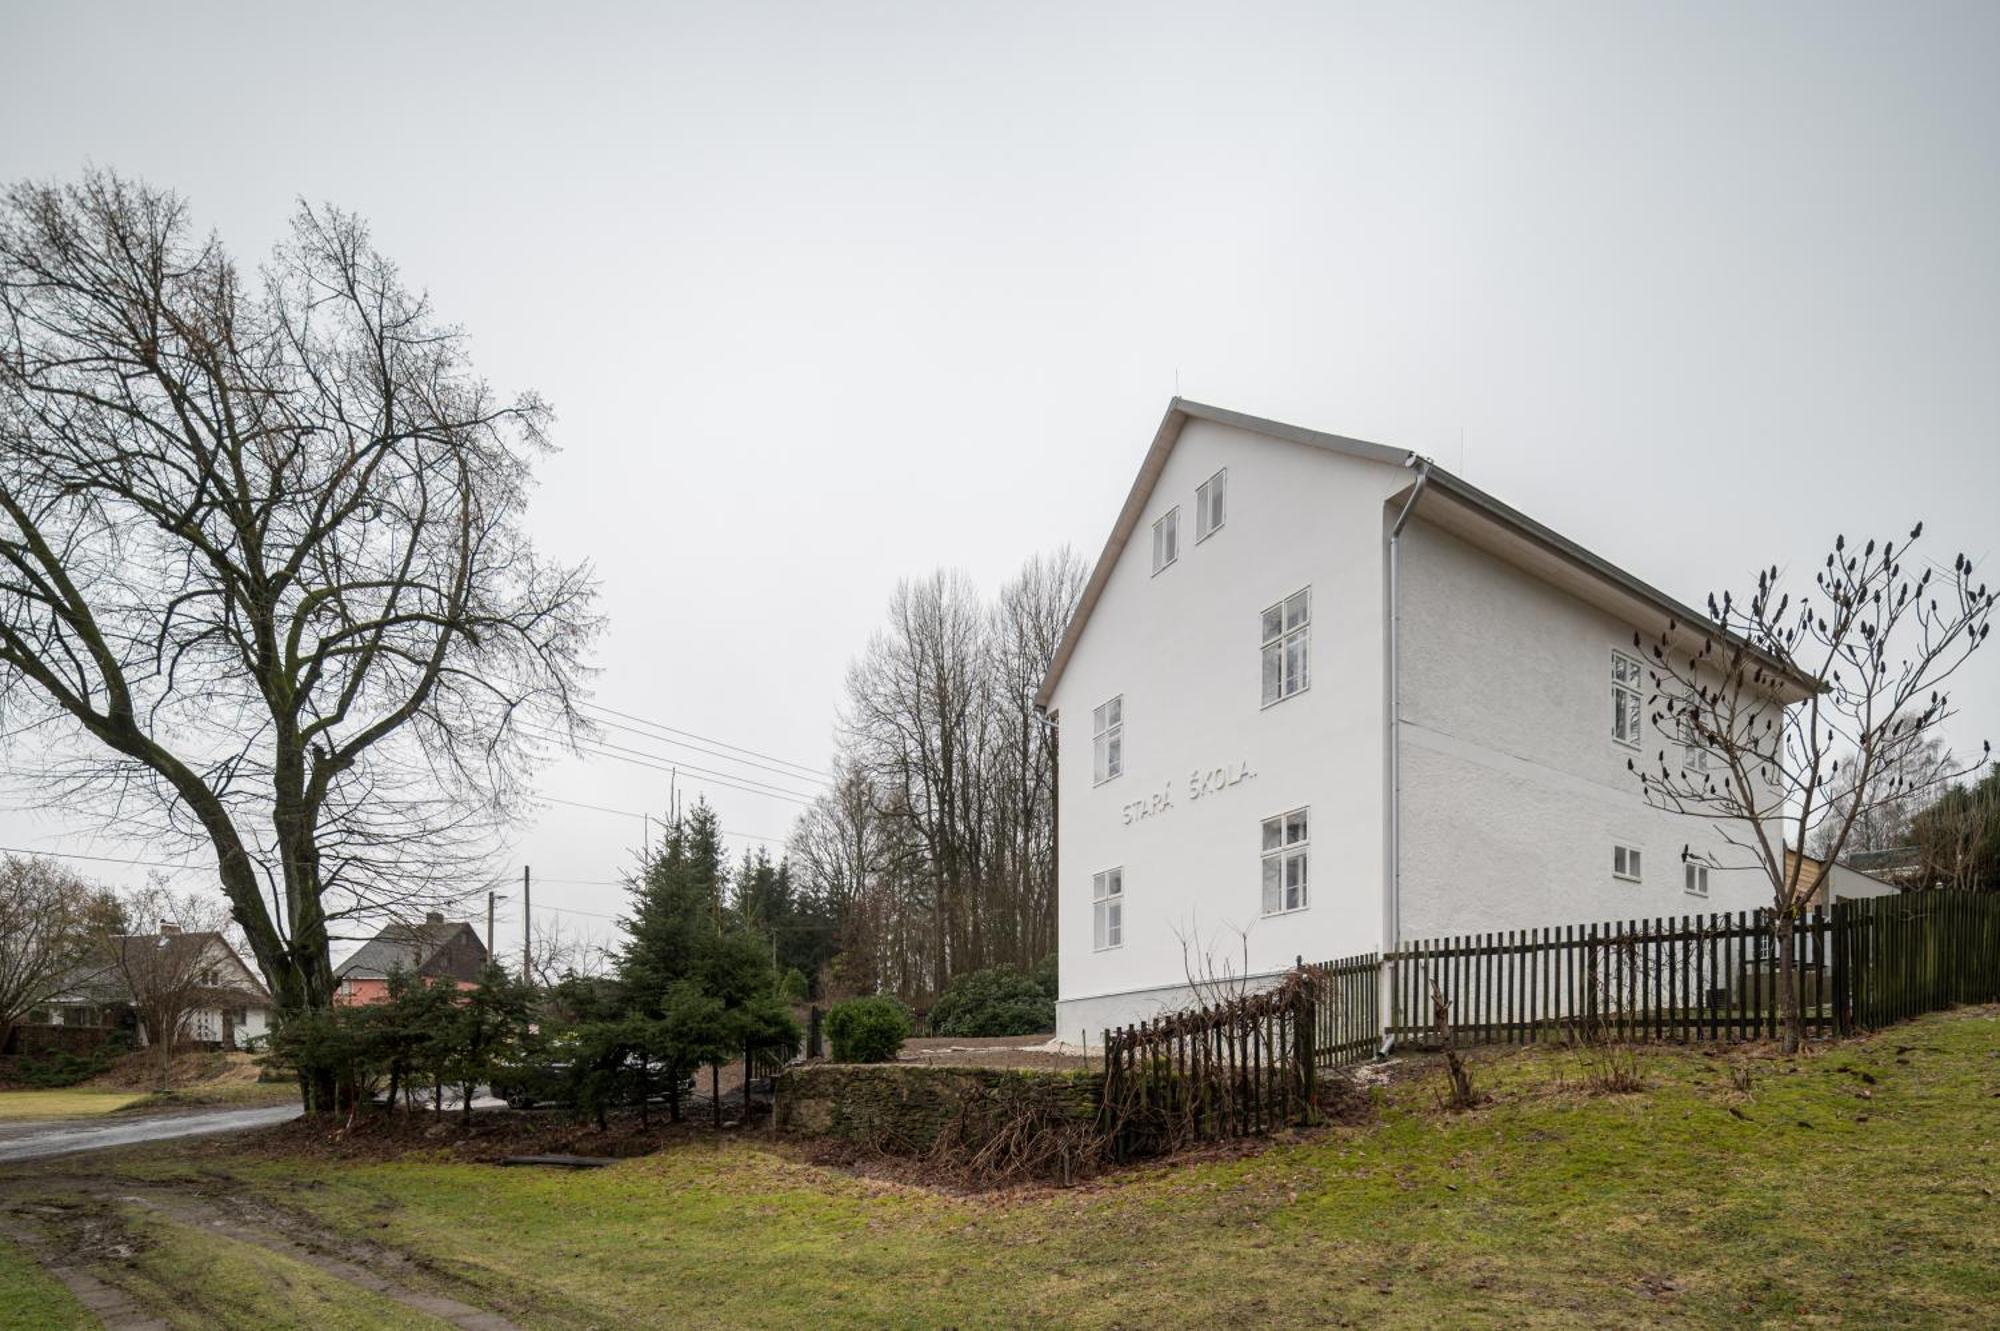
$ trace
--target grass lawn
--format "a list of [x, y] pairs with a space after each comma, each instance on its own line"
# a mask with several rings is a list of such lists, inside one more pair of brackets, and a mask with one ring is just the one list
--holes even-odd
[[72, 1089], [53, 1090], [18, 1090], [0, 1091], [0, 1121], [10, 1120], [85, 1117], [107, 1114], [148, 1100], [145, 1092]]
[[374, 1331], [378, 1328], [414, 1331], [449, 1331], [449, 1323], [420, 1313], [327, 1274], [299, 1260], [257, 1246], [150, 1216], [129, 1219], [130, 1230], [143, 1246], [118, 1277], [119, 1285], [179, 1331], [206, 1331], [219, 1327], [256, 1327], [279, 1331]]
[[16, 1245], [0, 1239], [0, 1331], [84, 1331], [97, 1325], [96, 1320], [73, 1298], [59, 1281], [44, 1273], [30, 1256]]
[[120, 1112], [152, 1112], [196, 1108], [237, 1109], [300, 1103], [300, 1092], [293, 1083], [220, 1082], [205, 1085], [142, 1093], [128, 1105], [121, 1107]]
[[[1429, 1076], [1393, 1084], [1375, 1125], [1326, 1131], [1238, 1158], [1186, 1160], [1126, 1171], [1085, 1188], [966, 1199], [866, 1180], [798, 1162], [750, 1137], [702, 1141], [591, 1173], [512, 1170], [429, 1157], [370, 1163], [255, 1157], [184, 1145], [119, 1164], [132, 1176], [217, 1184], [217, 1173], [341, 1233], [416, 1255], [428, 1279], [530, 1327], [976, 1327], [1737, 1325], [2000, 1326], [2000, 1009], [1938, 1016], [1796, 1059], [1664, 1049], [1638, 1055], [1646, 1091], [1593, 1095], [1574, 1055], [1538, 1050], [1479, 1055], [1474, 1074], [1493, 1101], [1470, 1114], [1439, 1113]], [[156, 1275], [148, 1298], [161, 1306], [208, 1277], [194, 1271]], [[261, 1326], [255, 1301], [209, 1309], [211, 1327]], [[1731, 1059], [1751, 1066], [1749, 1093], [1733, 1088]], [[291, 1286], [264, 1272], [272, 1299]]]

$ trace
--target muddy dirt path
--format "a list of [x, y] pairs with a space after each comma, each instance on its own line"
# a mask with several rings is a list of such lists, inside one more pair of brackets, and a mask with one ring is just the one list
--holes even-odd
[[185, 1181], [167, 1185], [96, 1173], [47, 1170], [0, 1179], [0, 1234], [21, 1244], [112, 1331], [167, 1331], [167, 1323], [149, 1314], [113, 1283], [96, 1274], [135, 1255], [135, 1238], [121, 1216], [131, 1209], [267, 1250], [311, 1266], [330, 1277], [466, 1331], [517, 1331], [516, 1323], [501, 1314], [434, 1291], [449, 1279], [396, 1249], [338, 1234], [298, 1213], [257, 1198], [228, 1177], [216, 1174], [210, 1182]]

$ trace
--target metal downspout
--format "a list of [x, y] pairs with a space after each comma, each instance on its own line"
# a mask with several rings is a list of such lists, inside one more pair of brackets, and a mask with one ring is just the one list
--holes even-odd
[[[1399, 538], [1427, 485], [1432, 465], [1430, 460], [1411, 453], [1403, 465], [1417, 469], [1417, 479], [1406, 502], [1389, 531], [1387, 541], [1385, 712], [1386, 803], [1384, 907], [1380, 1010], [1392, 1021], [1391, 971], [1386, 959], [1400, 944], [1400, 845]], [[1377, 1057], [1385, 1056], [1394, 1048], [1394, 1037], [1385, 1035]]]

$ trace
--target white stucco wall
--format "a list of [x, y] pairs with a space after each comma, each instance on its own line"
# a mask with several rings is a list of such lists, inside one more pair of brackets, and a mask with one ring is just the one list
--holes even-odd
[[1824, 895], [1825, 905], [1839, 901], [1898, 895], [1900, 891], [1894, 885], [1841, 864], [1836, 863], [1828, 868], [1822, 876], [1821, 882], [1829, 889]]
[[[1298, 956], [1321, 959], [1371, 950], [1380, 942], [1383, 803], [1383, 501], [1411, 479], [1405, 470], [1197, 420], [1188, 422], [1054, 694], [1060, 725], [1060, 1034], [1068, 1041], [1185, 1003], [1185, 939], [1199, 971], [1213, 965], [1262, 973], [1283, 970]], [[1311, 687], [1266, 709], [1260, 702], [1260, 614], [1267, 606], [1308, 585], [1313, 590]], [[1303, 806], [1311, 807], [1312, 901], [1303, 912], [1261, 917], [1260, 820]], [[1123, 695], [1125, 774], [1096, 787], [1092, 783], [1092, 708]], [[1124, 869], [1124, 943], [1119, 949], [1092, 950], [1092, 874], [1114, 866]], [[1195, 540], [1195, 488], [1225, 465], [1229, 469], [1227, 524], [1204, 542]], [[1151, 571], [1151, 522], [1175, 505], [1181, 508], [1181, 558], [1155, 577]], [[1245, 766], [1254, 775], [1195, 796], [1191, 776]], [[1128, 818], [1127, 807], [1139, 802], [1149, 813]]]
[[[1400, 556], [1401, 916], [1405, 939], [1506, 929], [1750, 909], [1769, 903], [1769, 881], [1719, 835], [1711, 820], [1648, 808], [1627, 760], [1656, 765], [1661, 747], [1678, 754], [1674, 740], [1649, 726], [1639, 752], [1613, 739], [1611, 660], [1614, 649], [1632, 656], [1633, 625], [1617, 619], [1419, 520], [1406, 527]], [[1734, 868], [1711, 868], [1707, 899], [1686, 894], [1681, 859], [1684, 846]], [[1623, 843], [1643, 850], [1642, 882], [1613, 877], [1612, 846]]]

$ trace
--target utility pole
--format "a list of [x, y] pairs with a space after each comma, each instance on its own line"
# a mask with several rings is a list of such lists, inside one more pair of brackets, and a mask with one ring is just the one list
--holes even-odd
[[531, 887], [531, 867], [523, 864], [523, 969], [522, 978], [524, 984], [531, 982], [531, 923], [532, 919], [530, 891]]
[[492, 959], [495, 940], [495, 919], [496, 895], [494, 891], [489, 888], [488, 899], [486, 940], [488, 959]]

